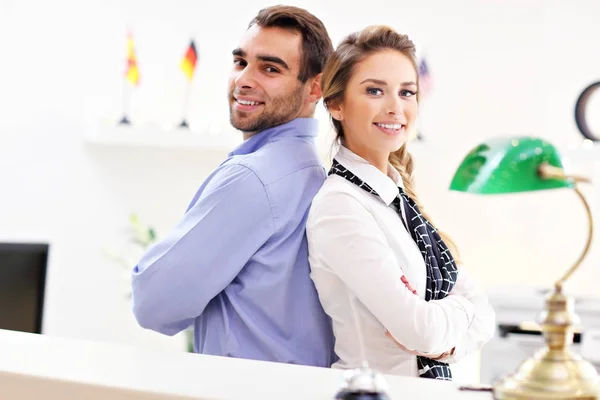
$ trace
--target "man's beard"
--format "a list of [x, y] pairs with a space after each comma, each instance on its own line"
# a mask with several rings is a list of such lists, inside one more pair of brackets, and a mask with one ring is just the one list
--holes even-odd
[[[287, 122], [295, 118], [301, 110], [303, 102], [303, 85], [300, 84], [291, 94], [275, 98], [269, 101], [269, 106], [267, 110], [265, 105], [260, 106], [265, 108], [259, 115], [248, 117], [250, 114], [240, 111], [235, 111], [230, 103], [230, 122], [233, 127], [243, 132], [259, 132], [264, 130]], [[230, 93], [230, 99], [233, 98], [233, 93]], [[235, 113], [238, 118], [233, 118]]]

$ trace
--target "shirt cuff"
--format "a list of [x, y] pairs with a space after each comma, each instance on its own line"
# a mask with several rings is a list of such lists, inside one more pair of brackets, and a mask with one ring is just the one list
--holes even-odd
[[467, 328], [469, 328], [474, 318], [475, 312], [475, 307], [470, 301], [463, 297], [459, 295], [451, 295], [447, 298], [454, 300], [464, 312], [467, 320]]
[[[467, 343], [468, 333], [462, 337], [462, 338], [455, 346], [452, 354], [438, 360], [438, 361], [449, 364], [454, 363], [460, 360], [465, 355], [467, 348]], [[475, 309], [473, 304], [468, 300], [461, 296], [452, 296], [452, 295], [448, 297], [456, 301], [463, 310], [467, 319], [467, 329], [469, 328], [474, 318]]]

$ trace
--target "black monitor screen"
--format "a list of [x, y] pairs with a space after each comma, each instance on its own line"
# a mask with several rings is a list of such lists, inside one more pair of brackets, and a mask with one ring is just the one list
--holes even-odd
[[0, 329], [11, 330], [34, 333], [41, 333], [48, 253], [49, 246], [45, 244], [7, 243], [0, 243]]

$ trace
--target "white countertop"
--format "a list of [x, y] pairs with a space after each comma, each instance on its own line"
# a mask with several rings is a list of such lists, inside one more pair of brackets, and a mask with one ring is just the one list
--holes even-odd
[[[24, 400], [46, 398], [76, 399], [85, 396], [86, 400], [105, 399], [231, 399], [291, 400], [300, 399], [333, 399], [342, 378], [342, 371], [329, 369], [208, 356], [186, 353], [154, 352], [138, 348], [94, 342], [80, 341], [4, 330], [0, 330], [0, 398]], [[459, 391], [453, 383], [416, 378], [385, 376], [389, 387], [388, 393], [392, 399], [492, 399], [491, 393]]]

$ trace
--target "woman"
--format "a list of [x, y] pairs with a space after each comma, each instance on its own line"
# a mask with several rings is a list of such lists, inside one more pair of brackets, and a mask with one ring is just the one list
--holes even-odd
[[372, 368], [383, 373], [451, 380], [449, 364], [481, 348], [493, 335], [495, 316], [485, 297], [476, 287], [465, 271], [457, 267], [455, 246], [449, 238], [434, 227], [422, 212], [412, 187], [412, 159], [406, 148], [407, 138], [414, 126], [418, 107], [418, 77], [414, 46], [408, 37], [383, 26], [373, 26], [345, 38], [327, 64], [322, 77], [323, 99], [332, 119], [340, 147], [324, 185], [313, 201], [307, 224], [311, 274], [324, 309], [331, 318], [336, 339], [335, 350], [340, 359], [332, 367], [357, 368], [366, 359]]

